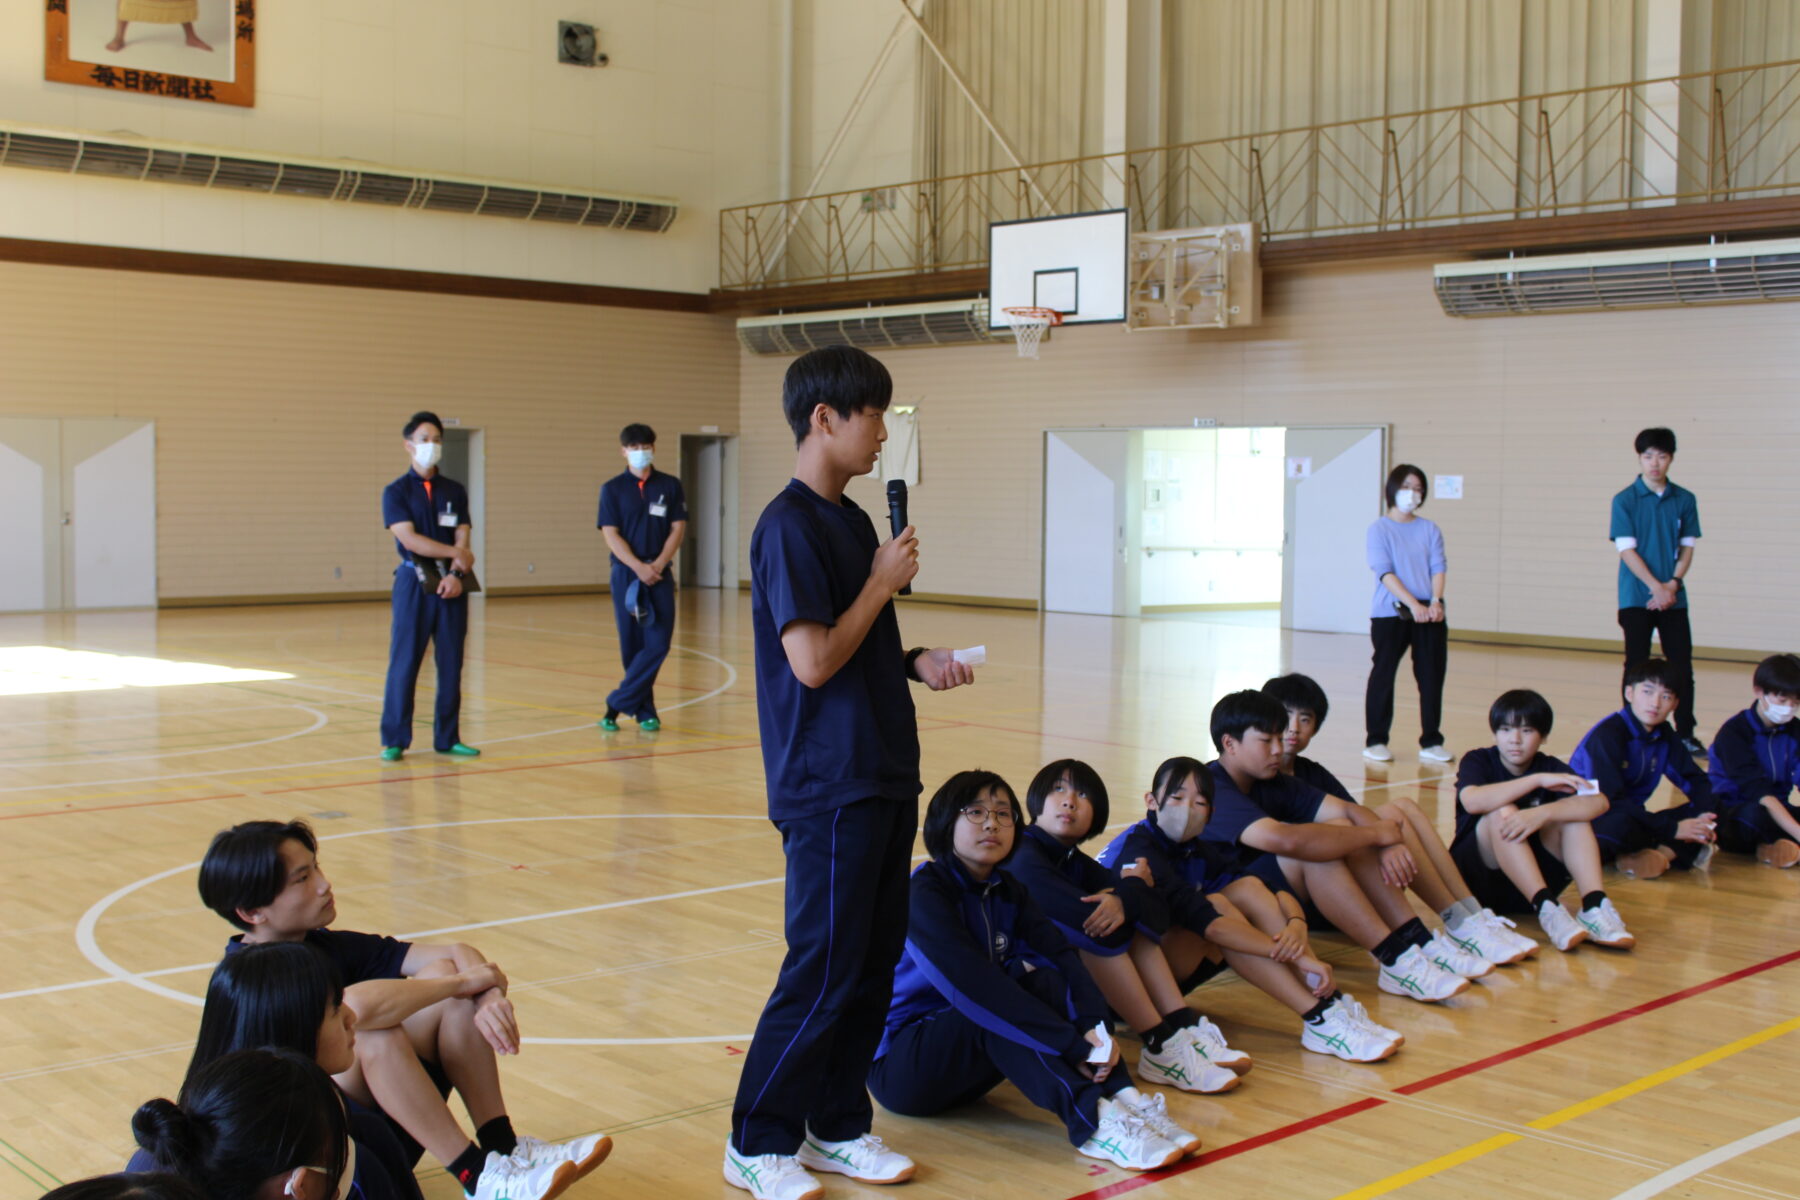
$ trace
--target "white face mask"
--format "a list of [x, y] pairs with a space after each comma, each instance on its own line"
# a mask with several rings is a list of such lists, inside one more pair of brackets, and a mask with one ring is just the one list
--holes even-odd
[[644, 449], [628, 449], [626, 453], [629, 467], [635, 471], [644, 470], [651, 466], [654, 459], [654, 454], [652, 450]]
[[1395, 505], [1401, 512], [1413, 512], [1421, 502], [1420, 492], [1410, 489], [1401, 489], [1396, 494]]
[[1792, 720], [1795, 714], [1795, 707], [1791, 705], [1778, 703], [1773, 700], [1765, 700], [1763, 707], [1764, 718], [1770, 723], [1776, 725], [1783, 725]]
[[438, 443], [421, 442], [412, 445], [412, 456], [415, 463], [420, 469], [429, 469], [437, 465], [441, 458], [442, 452], [442, 446]]

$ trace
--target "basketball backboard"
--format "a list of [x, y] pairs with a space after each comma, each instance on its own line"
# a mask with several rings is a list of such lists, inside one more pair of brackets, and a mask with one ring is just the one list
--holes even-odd
[[991, 329], [1007, 328], [1007, 307], [1030, 306], [1052, 309], [1061, 315], [1061, 325], [1124, 321], [1126, 316], [1126, 262], [1129, 225], [1125, 208], [1116, 210], [995, 223], [989, 226], [989, 317]]

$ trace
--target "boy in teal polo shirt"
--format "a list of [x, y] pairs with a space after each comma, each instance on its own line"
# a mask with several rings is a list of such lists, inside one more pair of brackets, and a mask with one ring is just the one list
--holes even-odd
[[1697, 722], [1692, 665], [1692, 640], [1684, 578], [1689, 572], [1701, 530], [1694, 494], [1667, 479], [1676, 449], [1676, 435], [1666, 427], [1641, 430], [1634, 442], [1642, 470], [1638, 479], [1613, 497], [1609, 536], [1619, 552], [1618, 591], [1618, 622], [1624, 633], [1626, 667], [1650, 658], [1652, 632], [1660, 638], [1662, 654], [1674, 672], [1673, 688], [1679, 700], [1674, 716], [1675, 731], [1690, 754], [1705, 755], [1705, 748], [1695, 736]]

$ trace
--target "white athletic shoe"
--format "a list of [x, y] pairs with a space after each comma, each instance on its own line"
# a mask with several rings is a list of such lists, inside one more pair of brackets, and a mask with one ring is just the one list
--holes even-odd
[[1099, 1103], [1099, 1122], [1095, 1132], [1077, 1151], [1084, 1156], [1109, 1161], [1128, 1170], [1147, 1171], [1167, 1166], [1183, 1157], [1182, 1148], [1153, 1131], [1143, 1117], [1123, 1102], [1103, 1098]]
[[1381, 1038], [1392, 1040], [1396, 1047], [1404, 1046], [1406, 1038], [1400, 1031], [1382, 1025], [1374, 1021], [1362, 1004], [1347, 992], [1340, 992], [1338, 1002], [1355, 1021]]
[[1545, 934], [1559, 951], [1569, 952], [1578, 944], [1588, 939], [1589, 931], [1582, 923], [1577, 921], [1560, 902], [1553, 899], [1542, 902], [1538, 910], [1538, 920]]
[[1199, 1152], [1202, 1147], [1201, 1139], [1195, 1134], [1177, 1125], [1169, 1116], [1164, 1096], [1160, 1093], [1148, 1096], [1135, 1088], [1115, 1094], [1114, 1101], [1128, 1106], [1141, 1118], [1153, 1133], [1181, 1149], [1183, 1155], [1191, 1155]]
[[1138, 1076], [1141, 1082], [1175, 1087], [1181, 1090], [1206, 1094], [1218, 1094], [1235, 1088], [1241, 1080], [1235, 1072], [1208, 1060], [1201, 1047], [1187, 1029], [1165, 1040], [1161, 1053], [1152, 1053], [1147, 1046], [1140, 1052]]
[[551, 1200], [562, 1193], [578, 1177], [575, 1163], [566, 1159], [542, 1164], [529, 1163], [512, 1156], [488, 1152], [472, 1200]]
[[1635, 945], [1635, 937], [1629, 932], [1609, 897], [1594, 908], [1584, 909], [1577, 915], [1576, 919], [1596, 944], [1610, 948], [1629, 949]]
[[1434, 1002], [1448, 999], [1467, 989], [1469, 985], [1466, 978], [1438, 967], [1426, 955], [1422, 947], [1409, 946], [1392, 967], [1378, 964], [1378, 987], [1385, 992], [1425, 1002]]
[[1221, 1030], [1209, 1019], [1202, 1016], [1197, 1024], [1183, 1031], [1194, 1043], [1197, 1050], [1207, 1061], [1240, 1074], [1248, 1073], [1253, 1067], [1253, 1057], [1245, 1052], [1229, 1047]]
[[1512, 921], [1484, 908], [1479, 913], [1465, 918], [1460, 926], [1453, 930], [1446, 926], [1444, 932], [1451, 942], [1466, 953], [1499, 965], [1511, 964], [1536, 952], [1538, 946], [1535, 941], [1512, 932], [1516, 926]]
[[1396, 1040], [1382, 1037], [1370, 1027], [1358, 1021], [1344, 1000], [1340, 999], [1325, 1010], [1318, 1021], [1303, 1021], [1301, 1042], [1304, 1049], [1318, 1053], [1333, 1055], [1346, 1061], [1362, 1063], [1379, 1061], [1392, 1055], [1400, 1047]]
[[803, 1168], [796, 1156], [768, 1154], [757, 1156], [740, 1156], [728, 1144], [723, 1163], [723, 1174], [727, 1183], [749, 1192], [758, 1200], [819, 1200], [824, 1191], [823, 1186]]
[[1385, 744], [1368, 746], [1362, 751], [1363, 757], [1372, 761], [1385, 763], [1393, 761], [1393, 755]]
[[795, 1157], [802, 1166], [811, 1170], [836, 1173], [870, 1184], [893, 1184], [910, 1180], [917, 1167], [910, 1158], [886, 1147], [880, 1137], [868, 1133], [850, 1141], [829, 1142], [808, 1131]]
[[613, 1147], [612, 1138], [597, 1134], [574, 1138], [563, 1142], [549, 1142], [529, 1136], [519, 1136], [512, 1157], [534, 1166], [566, 1161], [574, 1162], [576, 1169], [576, 1178], [584, 1177], [604, 1161]]
[[1426, 957], [1440, 969], [1468, 979], [1484, 977], [1494, 971], [1494, 964], [1489, 959], [1464, 951], [1444, 929], [1433, 933], [1430, 941], [1423, 947]]
[[1418, 753], [1419, 761], [1444, 764], [1454, 761], [1454, 755], [1441, 744], [1430, 747], [1422, 747]]

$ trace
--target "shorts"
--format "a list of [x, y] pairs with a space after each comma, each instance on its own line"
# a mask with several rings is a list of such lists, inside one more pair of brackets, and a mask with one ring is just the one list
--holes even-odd
[[[1530, 901], [1500, 868], [1487, 866], [1481, 856], [1478, 837], [1472, 834], [1454, 842], [1450, 849], [1452, 859], [1478, 903], [1500, 914], [1533, 912]], [[1553, 895], [1560, 895], [1573, 880], [1566, 866], [1533, 836], [1530, 843], [1534, 858], [1547, 887]]]

